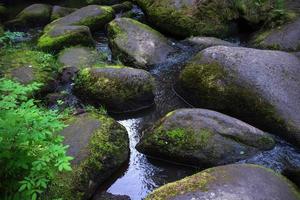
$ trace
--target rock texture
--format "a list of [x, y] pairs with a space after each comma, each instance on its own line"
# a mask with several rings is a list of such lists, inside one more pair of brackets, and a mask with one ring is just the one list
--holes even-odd
[[53, 6], [51, 14], [51, 21], [53, 21], [70, 14], [71, 13], [77, 10], [76, 8], [72, 8], [64, 7], [56, 5], [54, 6]]
[[166, 62], [169, 56], [176, 51], [170, 44], [166, 38], [161, 34], [148, 26], [132, 19], [126, 18], [118, 18], [111, 22], [108, 26], [108, 32], [109, 40], [113, 55], [116, 59], [120, 59], [124, 63], [128, 65], [132, 65], [138, 68], [148, 69], [153, 65], [162, 63]]
[[137, 0], [137, 2], [144, 11], [150, 22], [161, 30], [170, 34], [181, 37], [196, 36], [200, 35], [203, 36], [216, 36], [221, 37], [228, 36], [232, 30], [231, 23], [237, 19], [242, 19], [250, 25], [257, 24], [264, 21], [268, 18], [270, 12], [274, 9], [277, 2], [269, 0], [257, 2], [255, 1], [226, 1], [212, 0], [208, 1], [190, 0]]
[[145, 199], [148, 200], [185, 200], [189, 199], [214, 200], [224, 199], [237, 200], [284, 200], [298, 200], [300, 197], [300, 192], [288, 179], [266, 168], [254, 165], [227, 165], [218, 167], [211, 168], [194, 175], [173, 183], [168, 184], [156, 190]]
[[271, 30], [263, 31], [259, 33], [254, 37], [254, 41], [253, 42], [255, 47], [267, 49], [274, 49], [286, 51], [300, 51], [300, 17], [299, 17], [294, 21]]
[[151, 75], [146, 71], [122, 66], [98, 66], [100, 67], [95, 66], [90, 69], [84, 69], [79, 73], [75, 83], [75, 91], [79, 94], [86, 99], [89, 98], [93, 102], [97, 104], [101, 104], [108, 108], [109, 111], [116, 112], [126, 112], [135, 111], [152, 106], [154, 98], [153, 92], [154, 88], [154, 80]]
[[17, 15], [15, 19], [8, 21], [5, 25], [9, 27], [16, 28], [21, 28], [36, 27], [45, 25], [50, 22], [50, 21], [52, 6], [51, 6], [47, 4], [32, 4], [32, 5], [28, 7], [23, 10]]
[[197, 106], [215, 110], [231, 115], [256, 126], [261, 129], [280, 134], [283, 137], [290, 140], [295, 143], [300, 144], [300, 86], [300, 61], [295, 55], [284, 52], [252, 49], [248, 48], [234, 47], [216, 46], [205, 49], [192, 58], [181, 73], [179, 79], [179, 86], [176, 90], [192, 103]]
[[231, 163], [247, 158], [263, 150], [268, 150], [273, 148], [275, 144], [272, 136], [249, 125], [237, 119], [210, 110], [200, 109], [179, 109], [168, 114], [155, 125], [150, 132], [144, 135], [137, 147], [138, 150], [148, 155], [177, 162], [196, 166], [201, 168], [214, 166]]

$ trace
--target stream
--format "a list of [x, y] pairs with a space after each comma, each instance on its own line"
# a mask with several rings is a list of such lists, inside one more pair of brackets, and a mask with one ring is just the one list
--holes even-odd
[[[127, 129], [130, 142], [130, 158], [126, 166], [111, 179], [107, 183], [104, 187], [99, 188], [98, 192], [106, 191], [113, 194], [120, 195], [127, 195], [133, 200], [140, 200], [156, 188], [170, 182], [178, 180], [202, 170], [189, 166], [185, 166], [174, 163], [170, 163], [163, 161], [151, 159], [138, 152], [135, 148], [141, 137], [151, 125], [167, 113], [178, 108], [187, 108], [192, 107], [174, 92], [173, 87], [177, 76], [187, 60], [199, 51], [183, 41], [178, 41], [170, 39], [171, 43], [177, 48], [179, 53], [173, 56], [164, 64], [153, 66], [150, 72], [155, 78], [156, 82], [155, 101], [155, 106], [139, 113], [122, 115], [112, 114], [115, 119]], [[288, 143], [277, 137], [277, 144], [275, 148], [269, 151], [263, 152], [249, 159], [240, 161], [238, 163], [249, 163], [261, 165], [272, 169], [280, 173], [288, 167], [296, 168], [300, 168], [300, 151]], [[114, 63], [105, 33], [100, 32], [93, 34], [97, 42], [96, 49], [107, 56], [107, 63]], [[81, 104], [77, 98], [72, 93], [72, 84], [69, 83], [64, 85], [60, 85], [56, 91], [67, 91], [69, 97], [67, 98], [70, 106], [77, 106]], [[25, 35], [18, 42], [26, 41], [32, 38], [31, 33]], [[239, 44], [242, 42], [237, 38], [229, 39]], [[134, 6], [135, 11], [140, 16], [142, 11]]]

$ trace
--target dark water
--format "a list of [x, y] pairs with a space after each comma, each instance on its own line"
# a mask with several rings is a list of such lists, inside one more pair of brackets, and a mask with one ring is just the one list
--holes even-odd
[[[170, 42], [178, 49], [178, 53], [173, 56], [164, 63], [153, 67], [150, 72], [155, 78], [157, 87], [155, 93], [155, 107], [144, 111], [137, 114], [128, 116], [114, 115], [113, 117], [117, 119], [119, 123], [126, 127], [130, 140], [130, 158], [126, 167], [110, 181], [105, 190], [113, 194], [128, 195], [133, 200], [141, 200], [150, 192], [154, 189], [169, 182], [175, 181], [195, 173], [201, 170], [186, 166], [178, 165], [173, 163], [169, 163], [148, 158], [144, 155], [138, 152], [135, 148], [141, 137], [146, 131], [150, 127], [160, 118], [170, 111], [180, 108], [192, 107], [178, 96], [172, 88], [178, 74], [186, 61], [198, 51], [183, 42], [172, 40]], [[238, 162], [241, 163], [251, 163], [266, 166], [278, 172], [282, 172], [287, 167], [300, 168], [300, 151], [281, 139], [277, 137], [277, 144], [275, 148], [269, 151], [263, 152], [251, 158]], [[96, 49], [100, 52], [106, 55], [106, 63], [113, 63], [114, 61], [112, 57], [107, 38], [104, 32], [97, 32], [93, 35], [97, 42]], [[69, 106], [78, 107], [82, 106], [80, 102], [72, 93], [72, 83], [66, 83], [58, 86], [55, 92], [65, 91], [68, 95], [66, 101]], [[24, 42], [32, 39], [37, 30], [31, 33], [27, 33], [21, 37], [15, 42]], [[229, 38], [237, 44], [244, 45], [239, 38]], [[137, 12], [137, 16], [141, 16], [141, 10], [135, 6], [133, 12]], [[67, 0], [63, 1], [63, 5], [69, 5], [75, 0]], [[22, 1], [20, 8], [30, 4], [29, 1]], [[104, 187], [101, 187], [98, 192], [102, 192]], [[79, 4], [72, 7], [81, 7], [80, 2]]]

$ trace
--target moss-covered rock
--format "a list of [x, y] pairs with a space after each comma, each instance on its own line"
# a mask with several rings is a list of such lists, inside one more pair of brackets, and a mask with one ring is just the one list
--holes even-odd
[[199, 173], [176, 182], [170, 183], [157, 189], [149, 195], [145, 200], [172, 200], [201, 199], [226, 199], [243, 200], [247, 199], [252, 200], [257, 199], [279, 199], [298, 200], [300, 197], [300, 192], [296, 186], [283, 176], [269, 169], [257, 165], [241, 164], [227, 165], [208, 169]]
[[92, 4], [107, 5], [112, 5], [121, 3], [126, 0], [86, 0], [88, 4]]
[[252, 40], [253, 45], [258, 48], [269, 49], [288, 51], [300, 51], [300, 17], [297, 18], [297, 19], [292, 22], [286, 24], [269, 30], [262, 30], [256, 34]]
[[129, 152], [128, 136], [125, 128], [114, 120], [105, 116], [92, 113], [88, 114], [87, 113], [71, 118], [68, 123], [70, 125], [60, 133], [65, 137], [64, 143], [69, 146], [67, 154], [75, 158], [72, 162], [73, 172], [61, 174], [54, 180], [49, 189], [48, 198], [52, 199], [57, 198], [61, 198], [69, 200], [89, 199], [100, 185], [123, 165], [128, 160]]
[[97, 194], [91, 199], [94, 200], [131, 200], [129, 196], [123, 195], [115, 195], [105, 192]]
[[5, 77], [13, 79], [23, 84], [29, 84], [33, 82], [37, 82], [42, 83], [46, 86], [49, 81], [51, 81], [59, 69], [59, 65], [54, 57], [50, 54], [45, 53], [37, 51], [27, 50], [23, 50], [19, 49], [19, 50], [0, 51], [0, 71]]
[[221, 1], [219, 0], [200, 1], [182, 0], [181, 1], [175, 0], [137, 0], [137, 3], [142, 7], [146, 14], [149, 21], [163, 31], [178, 36], [185, 37], [194, 35], [219, 36], [223, 37], [228, 35], [231, 29], [230, 26], [231, 22], [237, 19], [241, 18], [245, 20], [250, 24], [257, 24], [267, 20], [271, 11], [277, 8], [278, 1], [267, 0], [263, 1], [245, 0], [234, 0], [236, 1], [226, 0]]
[[1, 4], [0, 5], [0, 22], [2, 22], [6, 19], [7, 15], [7, 8]]
[[108, 108], [109, 111], [116, 112], [126, 112], [135, 111], [151, 106], [153, 103], [154, 97], [153, 93], [154, 87], [154, 80], [151, 75], [147, 72], [143, 70], [137, 69], [121, 66], [95, 66], [92, 68], [87, 68], [80, 71], [76, 79], [74, 89], [79, 97], [83, 97], [85, 99], [89, 98], [89, 100], [96, 104], [101, 104]]
[[21, 11], [16, 17], [16, 18], [12, 20], [7, 22], [5, 25], [9, 27], [18, 28], [22, 28], [33, 27], [42, 26], [48, 24], [50, 21], [52, 6], [51, 6], [47, 4], [34, 4], [30, 6]]
[[81, 69], [85, 68], [90, 67], [95, 64], [96, 64], [97, 61], [101, 60], [101, 58], [97, 51], [95, 49], [86, 47], [78, 46], [74, 47], [67, 48], [65, 49], [60, 52], [58, 58], [58, 62], [62, 64], [65, 67], [74, 67], [78, 69], [78, 70]]
[[222, 46], [236, 46], [238, 45], [227, 41], [222, 40], [218, 38], [212, 37], [190, 37], [183, 41], [187, 42], [192, 45], [196, 48], [202, 50], [209, 47], [213, 46], [217, 46], [221, 45]]
[[155, 125], [148, 134], [144, 135], [137, 147], [138, 150], [148, 155], [176, 162], [180, 162], [185, 164], [194, 165], [201, 168], [208, 167], [235, 162], [249, 157], [263, 150], [268, 150], [273, 148], [275, 144], [272, 136], [249, 125], [237, 119], [213, 111], [202, 109], [179, 109], [168, 114]]
[[103, 60], [104, 60], [103, 55], [102, 55], [95, 50], [97, 49], [79, 46], [75, 46], [77, 47], [73, 47], [67, 48], [65, 49], [60, 52], [58, 57], [58, 61], [63, 67], [61, 74], [61, 80], [65, 82], [69, 82], [73, 80], [79, 70], [82, 69], [86, 68], [91, 67], [97, 63], [104, 63]]
[[60, 7], [62, 6], [55, 5], [57, 6], [53, 6], [51, 14], [51, 21], [53, 21], [60, 18], [70, 14], [71, 13], [77, 10], [76, 8]]
[[295, 55], [284, 52], [252, 49], [248, 48], [235, 47], [215, 46], [203, 50], [190, 60], [180, 75], [177, 87], [177, 91], [191, 103], [198, 107], [211, 109], [228, 114], [251, 124], [263, 130], [278, 134], [285, 138], [290, 140], [295, 143], [300, 144], [300, 90], [299, 86], [300, 82], [300, 61]]
[[114, 16], [114, 12], [112, 8], [108, 6], [89, 5], [89, 6], [84, 7], [77, 10], [66, 16], [54, 21], [45, 27], [45, 31], [46, 31], [54, 27], [61, 26], [70, 26], [74, 25], [79, 26], [85, 26], [89, 27], [91, 31], [103, 29], [106, 24], [113, 20]]
[[146, 69], [151, 67], [152, 65], [159, 64], [166, 62], [168, 58], [175, 50], [164, 36], [150, 27], [135, 20], [128, 18], [118, 18], [111, 22], [108, 26], [108, 34], [109, 40], [113, 55], [115, 58], [120, 60], [124, 63], [128, 65], [132, 65], [138, 68], [142, 68]]
[[67, 47], [79, 45], [86, 46], [94, 46], [95, 44], [90, 32], [89, 28], [85, 26], [55, 26], [46, 31], [39, 39], [37, 45], [40, 49], [48, 51], [58, 51], [62, 49]]
[[124, 2], [119, 4], [112, 5], [112, 8], [116, 13], [125, 12], [132, 9], [133, 8], [133, 4], [131, 2], [127, 1]]

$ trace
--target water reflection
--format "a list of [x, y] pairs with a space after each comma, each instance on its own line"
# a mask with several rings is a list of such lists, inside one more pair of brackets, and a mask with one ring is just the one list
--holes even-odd
[[124, 120], [118, 122], [127, 128], [130, 140], [130, 151], [131, 149], [130, 157], [129, 166], [127, 170], [124, 175], [115, 181], [115, 182], [107, 191], [113, 194], [126, 195], [130, 196], [131, 200], [140, 200], [146, 196], [150, 192], [154, 189], [162, 185], [179, 179], [192, 174], [194, 171], [194, 169], [190, 169], [182, 166], [178, 166], [170, 164], [158, 162], [152, 162], [144, 155], [138, 152], [135, 147], [139, 140], [139, 130], [143, 122], [143, 118], [136, 118], [132, 119]]

